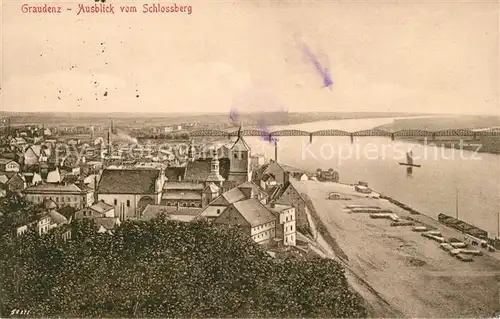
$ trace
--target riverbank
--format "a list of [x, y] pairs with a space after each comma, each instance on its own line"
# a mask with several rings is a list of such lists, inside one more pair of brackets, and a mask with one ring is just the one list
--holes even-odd
[[496, 154], [500, 154], [500, 136], [479, 136], [474, 139], [471, 137], [457, 137], [453, 139], [447, 139], [431, 140], [426, 137], [398, 137], [394, 139], [412, 143], [417, 143], [423, 145], [461, 150], [482, 153]]
[[[359, 277], [406, 317], [488, 317], [498, 309], [498, 280], [500, 273], [500, 262], [487, 254], [474, 258], [473, 263], [464, 263], [442, 251], [437, 243], [424, 238], [407, 227], [391, 227], [387, 221], [369, 218], [368, 214], [350, 214], [344, 209], [344, 205], [351, 204], [378, 206], [385, 210], [391, 210], [402, 218], [410, 218], [417, 223], [440, 230], [445, 238], [462, 238], [460, 233], [423, 214], [412, 214], [386, 198], [371, 198], [357, 194], [349, 185], [336, 183], [307, 181], [292, 181], [293, 186], [301, 193], [307, 194], [326, 229], [348, 258], [347, 265]], [[329, 192], [337, 192], [351, 200], [327, 200]], [[379, 313], [374, 316], [386, 317], [388, 313]], [[333, 250], [325, 247], [325, 251]]]
[[[414, 129], [432, 132], [436, 131], [452, 129], [466, 129], [471, 130], [492, 129], [496, 129], [500, 128], [500, 116], [463, 116], [437, 116], [429, 117], [424, 119], [420, 118], [395, 119], [393, 122], [375, 127], [375, 129], [385, 130], [391, 132], [395, 132], [401, 130]], [[466, 150], [469, 151], [485, 153], [500, 154], [500, 136], [482, 136], [478, 135], [474, 140], [472, 136], [441, 137], [438, 139], [432, 140], [427, 137], [398, 137], [397, 139], [409, 142], [431, 145], [435, 145], [441, 147]]]

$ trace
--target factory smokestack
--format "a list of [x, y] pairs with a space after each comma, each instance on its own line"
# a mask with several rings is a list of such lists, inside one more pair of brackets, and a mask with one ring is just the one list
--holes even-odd
[[109, 158], [111, 155], [111, 133], [109, 130], [107, 133], [107, 154]]
[[275, 142], [275, 157], [274, 155], [275, 159], [274, 158], [275, 162], [278, 162], [278, 144], [276, 140]]

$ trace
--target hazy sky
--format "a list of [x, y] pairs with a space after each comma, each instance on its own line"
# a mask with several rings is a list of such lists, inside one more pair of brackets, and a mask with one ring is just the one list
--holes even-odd
[[[142, 5], [147, 2], [127, 1], [137, 6], [138, 13], [120, 13], [118, 1], [106, 1], [115, 5], [115, 15], [87, 14], [77, 16], [77, 2], [64, 2], [62, 14], [37, 14], [21, 13], [21, 1], [3, 0], [2, 23], [3, 41], [1, 110], [14, 111], [109, 111], [176, 112], [199, 111], [228, 112], [232, 106], [250, 111], [281, 109], [292, 111], [383, 111], [481, 113], [500, 114], [499, 99], [499, 1], [436, 1], [432, 2], [378, 1], [370, 3], [358, 1], [273, 1], [203, 1], [177, 2], [177, 6], [191, 4], [193, 13], [142, 14]], [[323, 68], [328, 68], [334, 83], [331, 89], [323, 88], [323, 80], [297, 44], [299, 38], [315, 52]], [[93, 5], [95, 0], [85, 0], [80, 3]]]

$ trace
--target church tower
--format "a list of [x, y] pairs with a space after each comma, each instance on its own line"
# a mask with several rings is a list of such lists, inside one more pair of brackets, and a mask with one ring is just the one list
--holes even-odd
[[238, 131], [238, 137], [236, 141], [230, 150], [229, 154], [230, 162], [230, 170], [228, 178], [229, 181], [235, 181], [242, 182], [251, 181], [252, 172], [251, 169], [251, 162], [250, 158], [251, 154], [251, 149], [247, 143], [246, 143], [241, 135], [241, 125]]
[[211, 162], [211, 170], [205, 181], [207, 184], [211, 182], [218, 186], [222, 186], [221, 185], [224, 180], [224, 179], [220, 174], [219, 160], [218, 159], [217, 150], [214, 149], [214, 150]]

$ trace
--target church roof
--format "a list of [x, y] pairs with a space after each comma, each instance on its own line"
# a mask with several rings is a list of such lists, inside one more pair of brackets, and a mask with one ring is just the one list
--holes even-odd
[[210, 172], [210, 173], [207, 177], [205, 181], [210, 182], [221, 182], [225, 180], [220, 174], [217, 174], [217, 172]]
[[[185, 175], [183, 181], [206, 181], [211, 171], [211, 159], [199, 159], [201, 160], [196, 160], [192, 162], [188, 162], [186, 166]], [[230, 162], [228, 158], [219, 159], [219, 172], [221, 176], [225, 179], [228, 177], [230, 168]]]
[[126, 170], [104, 170], [98, 185], [98, 193], [103, 194], [150, 194], [155, 193], [155, 189], [156, 181], [160, 174], [158, 170], [140, 169], [130, 169]]
[[174, 182], [179, 180], [179, 177], [183, 177], [185, 173], [186, 167], [167, 167], [165, 170], [165, 175], [169, 182]]
[[252, 150], [251, 149], [249, 145], [247, 144], [243, 138], [244, 137], [239, 136], [238, 138], [231, 148], [231, 150], [248, 151]]

